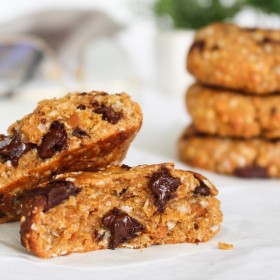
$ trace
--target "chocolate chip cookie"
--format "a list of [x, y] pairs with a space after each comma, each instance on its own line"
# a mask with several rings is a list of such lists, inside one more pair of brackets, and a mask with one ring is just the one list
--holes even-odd
[[270, 30], [241, 28], [231, 24], [217, 23], [209, 26], [198, 32], [188, 54], [187, 67], [189, 71], [201, 82], [210, 85], [232, 89], [249, 93], [263, 95], [280, 90], [280, 30]]
[[64, 98], [41, 101], [38, 106], [33, 112], [9, 127], [7, 135], [0, 135], [0, 223], [18, 219], [20, 215], [22, 198], [25, 191], [48, 179], [55, 174], [72, 171], [89, 170], [119, 163], [123, 160], [130, 144], [141, 127], [142, 121], [142, 115], [140, 107], [125, 93], [110, 95], [102, 92], [68, 94]]
[[240, 93], [211, 87], [207, 87], [198, 83], [191, 86], [188, 90], [186, 96], [186, 103], [188, 111], [192, 118], [194, 126], [198, 131], [212, 135], [249, 138], [254, 137], [261, 137], [269, 139], [280, 137], [280, 95], [253, 96]]
[[178, 143], [178, 152], [180, 159], [191, 166], [200, 168], [224, 174], [232, 175], [249, 178], [266, 178], [271, 177], [280, 178], [280, 139], [270, 140], [266, 140], [262, 138], [253, 138], [249, 139], [235, 138], [235, 139], [217, 136], [212, 136], [196, 132], [193, 126], [189, 126], [184, 132]]
[[86, 252], [100, 249], [131, 248], [141, 248], [153, 245], [168, 244], [188, 242], [195, 243], [206, 241], [210, 239], [219, 232], [222, 216], [220, 208], [220, 203], [216, 196], [218, 192], [214, 185], [204, 177], [196, 173], [188, 171], [176, 170], [172, 164], [166, 163], [164, 164], [146, 165], [135, 167], [117, 166], [95, 172], [84, 172], [63, 174], [53, 177], [51, 181], [42, 185], [26, 194], [23, 200], [23, 206], [21, 222], [21, 235], [22, 245], [29, 251], [42, 258], [47, 258], [70, 254], [76, 252]]

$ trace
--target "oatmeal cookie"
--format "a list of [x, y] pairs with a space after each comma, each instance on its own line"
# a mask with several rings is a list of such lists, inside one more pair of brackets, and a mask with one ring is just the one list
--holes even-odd
[[241, 93], [204, 86], [198, 83], [191, 86], [187, 91], [186, 100], [187, 109], [191, 116], [195, 127], [200, 132], [214, 135], [250, 138], [255, 136], [271, 139], [280, 137], [280, 95], [255, 96], [242, 94]]
[[194, 172], [173, 169], [173, 164], [165, 163], [164, 164], [146, 165], [131, 168], [125, 165], [95, 172], [82, 172], [57, 175], [49, 182], [42, 185], [26, 194], [23, 200], [23, 206], [21, 222], [21, 235], [22, 245], [29, 251], [42, 258], [47, 258], [79, 252], [86, 252], [100, 249], [131, 248], [141, 248], [153, 245], [180, 243], [188, 242], [195, 243], [207, 241], [219, 232], [222, 219], [222, 213], [220, 209], [220, 203], [216, 196], [218, 192], [214, 185], [204, 177]]
[[141, 127], [142, 121], [141, 108], [124, 93], [112, 95], [100, 92], [68, 94], [64, 98], [41, 101], [38, 106], [33, 112], [9, 127], [7, 136], [1, 134], [0, 138], [0, 223], [19, 219], [22, 194], [26, 189], [30, 189], [54, 175], [64, 172], [92, 169], [120, 163], [124, 158], [131, 142]]
[[278, 91], [280, 90], [280, 30], [269, 30], [246, 28], [241, 28], [231, 24], [217, 23], [209, 26], [203, 29], [197, 33], [195, 40], [189, 52], [187, 62], [187, 68], [199, 81], [203, 83], [220, 87], [228, 88], [253, 94], [265, 94]]
[[193, 127], [188, 127], [184, 132], [178, 143], [178, 150], [179, 158], [184, 162], [194, 167], [200, 168], [224, 174], [250, 178], [266, 178], [273, 177], [280, 178], [280, 140], [268, 140], [261, 138], [244, 139], [240, 138], [235, 138], [235, 139], [223, 137], [206, 135], [196, 132]]

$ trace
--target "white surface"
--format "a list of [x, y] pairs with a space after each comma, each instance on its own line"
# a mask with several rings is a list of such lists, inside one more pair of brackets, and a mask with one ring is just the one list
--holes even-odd
[[[280, 247], [280, 226], [279, 222], [280, 212], [279, 204], [280, 196], [280, 187], [279, 180], [248, 180], [218, 175], [208, 172], [200, 171], [206, 176], [219, 188], [224, 216], [224, 221], [221, 233], [210, 242], [197, 245], [193, 244], [162, 246], [158, 246], [141, 250], [109, 250], [79, 254], [48, 260], [40, 260], [27, 253], [21, 248], [18, 234], [19, 228], [17, 223], [0, 225], [0, 263], [1, 279], [27, 279], [31, 280], [58, 279], [152, 279], [200, 279], [222, 279], [279, 279]], [[169, 161], [175, 161], [177, 168], [189, 169], [189, 167], [176, 161], [176, 140], [183, 128], [188, 122], [183, 103], [181, 98], [171, 98], [160, 96], [153, 91], [148, 91], [134, 97], [141, 104], [144, 114], [144, 123], [142, 129], [129, 152], [125, 163], [131, 165]], [[7, 124], [31, 110], [32, 104], [0, 103], [0, 127], [2, 133]], [[230, 251], [217, 250], [217, 241], [234, 243], [234, 250]]]

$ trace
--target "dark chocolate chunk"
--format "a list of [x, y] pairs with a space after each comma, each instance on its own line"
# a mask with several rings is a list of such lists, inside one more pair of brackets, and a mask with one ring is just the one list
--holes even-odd
[[85, 110], [86, 108], [86, 106], [82, 104], [81, 104], [77, 106], [77, 109], [81, 110]]
[[190, 52], [194, 51], [196, 48], [199, 52], [203, 52], [203, 51], [205, 48], [206, 44], [204, 40], [199, 39], [195, 41], [194, 42], [191, 46], [190, 48]]
[[33, 144], [26, 144], [21, 141], [20, 135], [17, 133], [11, 138], [7, 137], [3, 138], [0, 142], [0, 162], [6, 162], [10, 160], [12, 165], [15, 167], [18, 165], [18, 161], [21, 156], [28, 151], [33, 148]]
[[131, 167], [125, 164], [123, 164], [122, 163], [121, 168], [125, 170], [130, 170], [131, 168]]
[[28, 192], [26, 196], [33, 196], [31, 197], [39, 196], [43, 196], [45, 199], [46, 203], [44, 209], [45, 212], [54, 207], [58, 205], [63, 201], [73, 195], [77, 195], [81, 190], [81, 189], [77, 187], [71, 182], [67, 181], [57, 180], [58, 181], [53, 181], [49, 183], [48, 183], [46, 187], [34, 189]]
[[0, 211], [0, 218], [2, 218], [6, 216], [6, 214]]
[[119, 244], [123, 243], [132, 239], [139, 235], [136, 233], [142, 232], [145, 230], [144, 226], [135, 219], [131, 217], [127, 214], [116, 208], [112, 210], [103, 217], [102, 222], [104, 226], [110, 230], [111, 234], [111, 239], [109, 244], [109, 248], [111, 249], [115, 249]]
[[105, 105], [101, 105], [101, 106], [93, 110], [95, 113], [100, 114], [102, 115], [102, 119], [107, 121], [108, 122], [112, 124], [116, 124], [122, 117], [123, 116], [121, 112], [118, 112], [114, 111], [112, 107], [106, 107]]
[[199, 181], [199, 186], [196, 187], [194, 191], [195, 196], [196, 195], [207, 196], [211, 195], [211, 191], [209, 187], [202, 181], [201, 177], [202, 176], [197, 173], [193, 172], [193, 176]]
[[61, 123], [57, 121], [55, 121], [51, 124], [49, 132], [44, 136], [42, 142], [40, 146], [38, 146], [38, 153], [40, 157], [40, 158], [45, 159], [52, 157], [55, 153], [68, 148], [67, 139], [67, 134], [64, 127], [64, 124]]
[[78, 127], [77, 127], [72, 131], [72, 135], [77, 137], [80, 138], [86, 137], [90, 138], [89, 134], [85, 132], [85, 131]]
[[209, 187], [207, 187], [203, 182], [202, 184], [196, 187], [194, 191], [194, 193], [195, 195], [208, 196], [211, 194]]
[[151, 177], [148, 183], [149, 187], [153, 193], [155, 197], [155, 203], [158, 208], [159, 213], [163, 213], [164, 211], [165, 206], [169, 200], [170, 200], [175, 197], [174, 193], [180, 185], [181, 183], [181, 179], [172, 177], [169, 170], [165, 168], [163, 168], [158, 172], [154, 173]]
[[251, 178], [266, 178], [270, 177], [266, 168], [260, 166], [256, 164], [254, 164], [250, 166], [240, 167], [236, 168], [234, 172], [235, 175], [240, 177]]

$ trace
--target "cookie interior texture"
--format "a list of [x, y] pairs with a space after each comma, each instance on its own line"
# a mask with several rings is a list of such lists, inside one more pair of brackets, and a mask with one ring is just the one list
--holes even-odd
[[124, 158], [131, 142], [141, 127], [142, 121], [142, 113], [138, 104], [132, 101], [130, 97], [125, 93], [110, 95], [102, 92], [81, 93], [69, 94], [62, 98], [46, 100], [40, 102], [34, 112], [26, 116], [9, 127], [7, 136], [0, 135], [0, 223], [19, 219], [21, 201], [25, 190], [30, 189], [54, 175], [64, 172], [84, 170], [91, 170], [97, 168], [120, 163]]
[[[83, 252], [108, 248], [113, 249], [118, 247], [129, 248], [140, 248], [152, 245], [180, 243], [185, 242], [205, 242], [219, 232], [222, 216], [219, 200], [215, 197], [218, 191], [207, 179], [196, 173], [174, 169], [173, 164], [159, 164], [157, 165], [146, 165], [131, 168], [127, 166], [114, 167], [98, 172], [86, 172], [62, 174], [53, 178], [54, 182], [59, 181], [73, 184], [69, 190], [70, 194], [63, 194], [59, 203], [46, 210], [46, 205], [52, 205], [51, 194], [42, 192], [25, 197], [23, 204], [23, 215], [21, 219], [21, 236], [23, 247], [40, 257], [47, 258], [78, 252]], [[48, 188], [47, 184], [39, 187]]]

